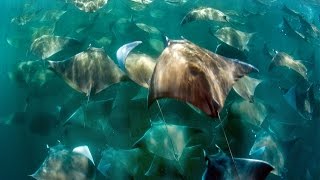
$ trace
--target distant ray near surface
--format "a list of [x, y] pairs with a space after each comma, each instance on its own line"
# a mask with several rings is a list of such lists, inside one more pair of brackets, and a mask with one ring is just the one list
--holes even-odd
[[85, 12], [95, 12], [101, 8], [106, 4], [108, 3], [108, 0], [71, 0], [74, 5], [79, 9]]
[[266, 179], [267, 175], [274, 169], [271, 165], [264, 161], [252, 159], [236, 158], [232, 159], [223, 152], [220, 152], [217, 154], [205, 157], [207, 165], [207, 167], [202, 177], [203, 180], [229, 180], [233, 179], [261, 180]]
[[248, 44], [254, 33], [248, 33], [237, 30], [231, 27], [225, 27], [218, 29], [214, 34], [218, 39], [227, 44], [239, 50], [244, 51], [244, 50], [249, 51]]
[[227, 22], [229, 21], [229, 17], [221, 11], [213, 8], [207, 7], [203, 7], [199, 8], [192, 10], [189, 12], [187, 14], [183, 19], [181, 22], [181, 26], [182, 25], [189, 23], [193, 21], [200, 20], [210, 20], [220, 22]]
[[44, 35], [40, 37], [36, 39], [35, 39], [31, 45], [30, 49], [32, 53], [38, 56], [43, 59], [46, 59], [59, 52], [65, 48], [76, 45], [80, 44], [81, 43], [77, 40], [72, 38], [63, 37], [59, 36], [46, 35]]
[[77, 147], [72, 151], [62, 145], [56, 145], [58, 146], [51, 147], [49, 151], [49, 155], [48, 156], [38, 170], [30, 176], [37, 180], [63, 179], [91, 180], [95, 180], [95, 169], [93, 160], [90, 152], [87, 146], [83, 146]]
[[220, 110], [223, 108], [225, 100], [229, 92], [236, 81], [245, 75], [253, 71], [259, 71], [251, 65], [239, 61], [234, 59], [230, 59], [211, 52], [192, 43], [192, 42], [185, 40], [168, 40], [168, 46], [162, 53], [159, 58], [151, 79], [148, 100], [149, 107], [156, 99], [165, 98], [173, 98], [190, 103], [203, 111], [208, 115], [212, 117], [217, 117]]
[[103, 49], [90, 47], [85, 51], [80, 53], [69, 59], [62, 61], [48, 61], [51, 68], [65, 80], [67, 84], [76, 90], [84, 93], [88, 96], [91, 94], [96, 94], [113, 84], [120, 82], [124, 78], [124, 74], [110, 58], [108, 55], [106, 55]]

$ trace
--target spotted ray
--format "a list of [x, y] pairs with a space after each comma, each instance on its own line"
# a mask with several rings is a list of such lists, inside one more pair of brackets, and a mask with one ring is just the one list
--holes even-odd
[[183, 25], [193, 21], [200, 20], [210, 20], [220, 22], [227, 22], [229, 21], [229, 17], [221, 11], [213, 8], [207, 7], [202, 7], [200, 8], [199, 8], [192, 10], [189, 12], [187, 14], [183, 19], [181, 22], [181, 25]]
[[103, 49], [90, 47], [85, 51], [80, 53], [69, 59], [62, 61], [48, 61], [51, 68], [64, 79], [67, 84], [76, 90], [84, 93], [88, 96], [91, 94], [96, 94], [113, 84], [121, 81], [124, 77], [123, 73], [110, 58], [108, 55], [106, 55]]
[[219, 112], [224, 105], [225, 100], [234, 83], [240, 78], [253, 71], [258, 71], [255, 67], [237, 60], [227, 58], [211, 52], [192, 43], [186, 40], [169, 40], [167, 48], [163, 51], [158, 60], [150, 82], [150, 86], [148, 98], [148, 105], [150, 106], [156, 99], [165, 98], [173, 98], [190, 103], [203, 111], [208, 115], [212, 117], [217, 117]]

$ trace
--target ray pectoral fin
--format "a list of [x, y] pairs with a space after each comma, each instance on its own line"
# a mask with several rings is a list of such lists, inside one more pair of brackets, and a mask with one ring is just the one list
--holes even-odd
[[253, 179], [265, 179], [268, 175], [274, 168], [268, 163], [264, 161], [252, 159], [250, 159], [236, 158], [235, 161], [240, 172], [239, 173], [245, 177], [249, 178], [250, 177]]
[[259, 70], [257, 68], [250, 64], [243, 62], [240, 61], [235, 59], [230, 60], [232, 61], [235, 67], [233, 72], [233, 76], [234, 76], [236, 82], [239, 78], [240, 78], [247, 74], [251, 72], [259, 72]]
[[116, 55], [119, 67], [121, 68], [121, 70], [125, 71], [125, 62], [128, 55], [132, 50], [140, 44], [143, 42], [141, 41], [135, 41], [130, 43], [129, 43], [122, 46], [117, 50]]

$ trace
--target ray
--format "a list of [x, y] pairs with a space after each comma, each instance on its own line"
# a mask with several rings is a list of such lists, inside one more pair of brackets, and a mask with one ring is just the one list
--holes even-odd
[[19, 85], [22, 86], [26, 86], [30, 88], [40, 89], [55, 78], [55, 74], [49, 70], [44, 67], [42, 62], [38, 61], [25, 61], [18, 63], [14, 70], [11, 72], [9, 72], [9, 78], [14, 81]]
[[109, 178], [113, 178], [121, 176], [121, 174], [123, 175], [127, 174], [127, 176], [133, 177], [137, 176], [141, 176], [147, 167], [147, 165], [151, 159], [150, 157], [146, 156], [146, 154], [141, 150], [137, 148], [133, 149], [126, 150], [122, 149], [116, 149], [109, 147], [102, 152], [102, 157], [97, 168], [105, 177]]
[[62, 145], [56, 145], [58, 146], [50, 147], [49, 154], [40, 167], [35, 173], [30, 176], [37, 180], [54, 179], [72, 179], [87, 180], [91, 180], [95, 179], [95, 171], [94, 162], [89, 159], [87, 155], [92, 158], [91, 154], [88, 148], [84, 146], [75, 148], [74, 151], [70, 150]]
[[296, 98], [296, 94], [295, 90], [296, 92], [295, 86], [294, 86], [290, 88], [283, 96], [286, 101], [293, 109], [297, 111], [298, 110], [297, 107]]
[[261, 180], [266, 178], [273, 168], [270, 164], [264, 161], [252, 159], [238, 158], [233, 158], [237, 168], [235, 171], [232, 159], [223, 152], [220, 152], [216, 154], [209, 156], [205, 156], [207, 166], [205, 171], [202, 177], [203, 180], [209, 180], [216, 179], [214, 180], [237, 179], [253, 179], [251, 180], [257, 179]]
[[30, 47], [30, 51], [34, 54], [42, 59], [46, 59], [61, 51], [66, 48], [74, 47], [79, 45], [81, 43], [77, 40], [72, 38], [58, 36], [46, 35], [42, 35], [42, 36], [34, 40]]
[[231, 27], [225, 27], [218, 29], [214, 34], [214, 36], [218, 38], [221, 41], [241, 51], [249, 51], [248, 44], [250, 40], [255, 33], [248, 33], [237, 30]]
[[145, 54], [140, 54], [132, 53], [126, 58], [125, 67], [126, 71], [131, 80], [143, 87], [148, 88], [149, 88], [149, 83], [156, 64], [156, 61], [151, 57]]
[[231, 46], [226, 44], [227, 43], [223, 43], [219, 44], [216, 48], [215, 53], [228, 58], [237, 59], [244, 61], [244, 60], [248, 59], [247, 54], [245, 52]]
[[156, 156], [155, 155], [150, 166], [148, 170], [145, 174], [148, 177], [155, 179], [155, 177], [159, 177], [165, 179], [172, 179], [170, 178], [177, 179], [184, 179], [183, 176], [177, 167], [176, 162], [177, 164], [177, 162], [173, 160], [169, 161], [160, 157]]
[[244, 77], [239, 80], [239, 81], [234, 84], [233, 88], [237, 94], [238, 94], [244, 99], [248, 101], [253, 102], [254, 100], [254, 93], [255, 89], [261, 82], [261, 80], [249, 77], [250, 76], [244, 76]]
[[189, 23], [193, 21], [200, 20], [209, 20], [219, 22], [227, 22], [230, 20], [228, 16], [221, 11], [213, 8], [207, 7], [203, 7], [195, 9], [194, 9], [189, 12], [185, 16], [182, 20], [180, 24], [183, 25]]
[[234, 117], [239, 117], [241, 121], [246, 122], [256, 127], [260, 127], [263, 122], [269, 113], [267, 107], [259, 100], [255, 101], [251, 103], [249, 101], [239, 100], [241, 101], [236, 101], [232, 103], [229, 113]]
[[235, 59], [229, 59], [211, 52], [196, 45], [186, 40], [169, 40], [167, 48], [162, 53], [159, 58], [151, 79], [148, 98], [148, 107], [157, 99], [164, 98], [173, 98], [190, 103], [212, 117], [218, 117], [218, 113], [223, 107], [226, 98], [234, 83], [240, 78], [253, 71], [258, 71], [256, 68], [250, 65], [239, 61]]
[[79, 9], [85, 12], [87, 12], [92, 13], [97, 11], [102, 8], [102, 7], [108, 3], [108, 0], [71, 0], [72, 3]]
[[112, 127], [110, 125], [108, 121], [112, 108], [113, 99], [107, 99], [109, 100], [93, 101], [92, 101], [85, 105], [80, 106], [74, 113], [70, 115], [64, 123], [64, 125], [69, 124], [73, 126], [77, 126], [92, 129], [97, 132], [106, 136], [107, 136], [112, 132], [114, 131]]
[[141, 41], [135, 41], [130, 43], [129, 43], [122, 46], [117, 50], [116, 55], [118, 62], [119, 67], [120, 65], [121, 70], [125, 71], [125, 69], [126, 59], [129, 53], [136, 47], [143, 42]]
[[146, 176], [151, 177], [159, 177], [163, 178], [170, 177], [174, 177], [180, 179], [184, 177], [187, 177], [193, 173], [191, 173], [187, 171], [193, 168], [194, 168], [193, 163], [198, 163], [198, 161], [194, 161], [193, 159], [199, 159], [198, 155], [202, 152], [201, 151], [200, 145], [196, 145], [194, 146], [186, 147], [183, 151], [181, 157], [178, 161], [174, 160], [169, 160], [159, 156], [155, 155], [154, 156], [149, 168], [145, 174]]
[[297, 60], [294, 60], [293, 57], [286, 53], [282, 52], [277, 52], [273, 58], [269, 66], [269, 71], [271, 71], [274, 67], [279, 66], [283, 66], [293, 70], [299, 74], [305, 79], [307, 80], [308, 78], [308, 74], [307, 69], [303, 63]]
[[250, 156], [254, 158], [260, 159], [269, 163], [275, 168], [272, 172], [272, 173], [281, 177], [284, 177], [285, 175], [286, 170], [285, 166], [286, 160], [286, 156], [283, 147], [279, 144], [278, 140], [266, 131], [262, 130], [257, 134], [256, 139], [249, 153]]
[[[165, 122], [153, 122], [151, 128], [135, 143], [133, 147], [137, 147], [145, 149], [154, 154], [169, 160], [179, 160], [184, 150], [190, 142], [192, 137], [203, 132], [199, 129], [183, 126], [168, 124], [163, 123]], [[171, 144], [168, 142], [172, 142]]]
[[48, 61], [51, 68], [59, 75], [64, 79], [66, 83], [74, 89], [80, 92], [84, 93], [89, 97], [90, 94], [94, 95], [105, 89], [115, 83], [119, 82], [125, 78], [124, 74], [116, 65], [110, 58], [109, 56], [105, 54], [104, 50], [100, 48], [89, 47], [86, 51], [80, 53], [69, 59], [62, 61]]

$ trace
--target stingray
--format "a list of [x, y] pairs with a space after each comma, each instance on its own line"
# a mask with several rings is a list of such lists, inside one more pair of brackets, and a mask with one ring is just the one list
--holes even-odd
[[251, 103], [248, 101], [241, 100], [233, 102], [230, 108], [230, 112], [229, 113], [234, 116], [239, 117], [241, 121], [246, 122], [247, 122], [252, 125], [258, 127], [261, 125], [267, 116], [269, 112], [268, 113], [268, 108], [260, 101], [258, 100]]
[[93, 159], [91, 154], [87, 146], [83, 146], [77, 147], [71, 150], [62, 145], [58, 145], [50, 148], [48, 157], [45, 160], [40, 167], [35, 173], [30, 176], [38, 180], [59, 179], [68, 179], [87, 180], [91, 180], [95, 179], [95, 169]]
[[220, 43], [222, 44], [217, 45], [215, 52], [215, 53], [220, 55], [226, 57], [234, 59], [245, 60], [248, 58], [246, 52], [239, 50], [238, 49], [224, 43]]
[[148, 98], [148, 107], [157, 99], [164, 98], [173, 98], [190, 103], [212, 117], [218, 117], [218, 113], [223, 107], [226, 98], [234, 83], [240, 78], [253, 71], [258, 71], [255, 67], [235, 59], [230, 59], [211, 52], [192, 43], [186, 40], [168, 40], [168, 46], [162, 53], [159, 58], [151, 79]]
[[118, 178], [123, 175], [128, 175], [126, 176], [134, 177], [143, 174], [149, 163], [150, 158], [147, 156], [143, 150], [137, 148], [133, 149], [126, 150], [122, 149], [116, 149], [109, 147], [111, 148], [108, 148], [102, 152], [102, 157], [97, 168], [105, 177], [110, 178]]
[[187, 147], [191, 140], [191, 138], [203, 132], [199, 129], [183, 126], [168, 124], [161, 122], [154, 122], [149, 130], [135, 143], [133, 147], [138, 147], [146, 150], [156, 155], [164, 158], [170, 160], [174, 160], [179, 161], [183, 152]]
[[149, 168], [145, 174], [145, 176], [149, 177], [151, 179], [156, 179], [156, 177], [163, 179], [184, 179], [182, 174], [177, 167], [177, 162], [173, 161], [169, 161], [160, 157], [156, 156], [154, 156], [154, 157]]
[[54, 73], [44, 67], [42, 62], [38, 61], [25, 61], [18, 63], [18, 64], [13, 71], [9, 73], [9, 78], [14, 81], [19, 85], [24, 86], [26, 86], [30, 88], [41, 88], [47, 84], [48, 82], [53, 80], [55, 76]]
[[299, 74], [305, 79], [307, 80], [308, 78], [308, 74], [306, 66], [300, 61], [298, 60], [294, 60], [293, 57], [292, 57], [286, 53], [282, 52], [277, 52], [273, 58], [269, 66], [269, 71], [273, 69], [274, 67], [279, 66], [283, 66], [293, 70]]
[[140, 41], [134, 41], [136, 42], [129, 43], [122, 46], [118, 49], [117, 53], [117, 57], [118, 63], [121, 69], [127, 73], [130, 78], [131, 79], [138, 84], [146, 88], [149, 88], [149, 82], [151, 78], [156, 62], [149, 56], [145, 54], [140, 54], [132, 53], [129, 55], [130, 51], [142, 42]]
[[108, 135], [110, 133], [114, 131], [110, 125], [108, 121], [108, 117], [111, 113], [113, 100], [109, 99], [110, 100], [93, 101], [88, 103], [88, 104], [80, 106], [65, 122], [65, 124], [69, 124], [73, 126], [77, 125], [78, 126], [92, 129], [95, 131], [100, 133], [104, 135]]
[[180, 24], [183, 25], [193, 21], [200, 20], [209, 20], [219, 22], [227, 22], [231, 19], [228, 16], [221, 11], [213, 8], [207, 7], [199, 7], [201, 8], [194, 9], [189, 12], [185, 16], [182, 20]]
[[[198, 156], [201, 152], [200, 145], [194, 145], [196, 146], [191, 146], [187, 148], [185, 148], [179, 160], [178, 161], [174, 160], [169, 160], [165, 158], [155, 155], [154, 156], [152, 161], [148, 169], [145, 174], [147, 176], [151, 178], [157, 177], [166, 178], [183, 179], [183, 177], [188, 177], [193, 173], [192, 171], [195, 167], [194, 163], [198, 163], [198, 161], [194, 161], [200, 159]], [[192, 172], [187, 172], [190, 170]]]
[[66, 83], [74, 89], [80, 92], [85, 93], [88, 97], [91, 93], [93, 95], [105, 89], [111, 85], [119, 82], [125, 78], [123, 73], [110, 58], [107, 54], [106, 56], [104, 49], [89, 47], [87, 50], [80, 53], [69, 59], [62, 61], [48, 61], [51, 68], [64, 79]]
[[225, 27], [218, 29], [214, 34], [215, 38], [216, 37], [223, 42], [239, 50], [244, 51], [249, 51], [248, 46], [248, 44], [250, 40], [255, 33], [248, 33], [237, 30], [231, 27]]
[[206, 164], [207, 166], [205, 171], [202, 177], [203, 180], [226, 180], [237, 179], [260, 180], [265, 179], [268, 175], [274, 168], [268, 163], [264, 161], [253, 159], [240, 158], [236, 158], [232, 159], [223, 152], [220, 152], [216, 154], [209, 156], [205, 155]]
[[253, 102], [254, 100], [254, 92], [257, 85], [261, 83], [261, 80], [249, 77], [250, 76], [244, 76], [244, 77], [239, 80], [239, 81], [234, 84], [233, 88], [237, 94], [238, 94], [244, 99], [248, 101]]
[[77, 40], [72, 38], [58, 36], [46, 35], [42, 35], [42, 36], [34, 40], [30, 47], [30, 51], [42, 59], [46, 59], [59, 52], [68, 47], [68, 48], [76, 46], [77, 46], [81, 43]]
[[102, 7], [108, 3], [108, 0], [71, 0], [74, 5], [79, 9], [85, 12], [89, 12], [92, 13], [97, 11], [102, 8]]
[[284, 147], [280, 144], [279, 140], [267, 131], [262, 130], [256, 135], [256, 139], [249, 153], [250, 156], [259, 159], [263, 160], [271, 164], [274, 168], [274, 169], [272, 173], [279, 176], [284, 177], [287, 170], [286, 170], [285, 166], [286, 160], [286, 156]]
[[156, 61], [151, 57], [145, 54], [139, 54], [131, 53], [126, 59], [126, 71], [129, 77], [135, 82], [141, 86], [147, 88], [149, 88], [149, 83], [156, 64]]
[[157, 35], [161, 34], [160, 29], [159, 31], [156, 27], [148, 25], [144, 23], [143, 23], [139, 22], [141, 23], [136, 23], [136, 26], [142, 30], [150, 34], [151, 35]]

